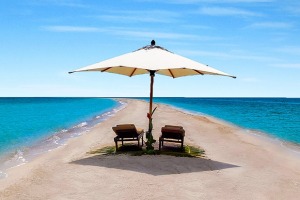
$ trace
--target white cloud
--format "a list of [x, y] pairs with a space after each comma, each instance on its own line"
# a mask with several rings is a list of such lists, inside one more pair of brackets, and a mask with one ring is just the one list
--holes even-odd
[[300, 69], [300, 63], [282, 63], [278, 64], [271, 64], [271, 66], [276, 67], [283, 68], [287, 68]]
[[96, 27], [92, 27], [76, 26], [42, 26], [42, 29], [49, 31], [56, 32], [100, 32], [104, 30]]
[[287, 47], [278, 48], [274, 50], [277, 51], [281, 53], [285, 53], [293, 55], [297, 55], [300, 56], [300, 47], [296, 46], [285, 46]]
[[240, 79], [245, 82], [254, 83], [256, 83], [260, 81], [256, 78], [252, 77], [248, 77]]
[[259, 23], [254, 23], [247, 27], [250, 28], [273, 28], [277, 29], [276, 28], [280, 29], [287, 28], [292, 28], [293, 26], [293, 24], [292, 23], [282, 22], [257, 22]]
[[185, 24], [180, 26], [183, 28], [188, 29], [215, 29], [209, 26], [199, 25]]
[[201, 36], [194, 34], [188, 34], [169, 32], [150, 31], [146, 30], [139, 30], [124, 28], [112, 27], [102, 28], [92, 27], [70, 26], [42, 26], [41, 28], [44, 30], [54, 32], [100, 32], [107, 33], [115, 35], [130, 37], [146, 38], [150, 38], [171, 39], [182, 39], [197, 40], [206, 41], [213, 40], [217, 40], [221, 39], [221, 38], [209, 36]]
[[195, 4], [206, 3], [210, 3], [214, 4], [215, 3], [219, 4], [226, 3], [267, 3], [275, 1], [273, 0], [170, 0], [166, 1], [154, 0], [138, 0], [136, 1], [143, 2], [158, 2], [162, 3], [177, 4]]
[[28, 97], [48, 97], [67, 96], [96, 96], [101, 93], [98, 88], [91, 88], [74, 86], [70, 85], [56, 84], [50, 83], [52, 84], [43, 84], [39, 83], [37, 84], [24, 84], [13, 87], [0, 87], [0, 96], [5, 93], [5, 96], [9, 96]]
[[139, 37], [146, 38], [154, 38], [152, 37], [159, 38], [167, 38], [171, 39], [188, 38], [195, 38], [196, 36], [197, 35], [182, 34], [176, 33], [164, 32], [146, 31], [142, 31], [124, 30], [120, 30], [115, 32], [115, 34], [117, 34], [127, 36]]
[[31, 2], [29, 3], [36, 5], [41, 5], [43, 6], [48, 5], [61, 6], [65, 7], [82, 8], [90, 8], [91, 6], [79, 0], [42, 0], [44, 1], [38, 0], [30, 0]]
[[281, 61], [280, 59], [272, 57], [264, 56], [250, 55], [252, 54], [245, 53], [227, 52], [229, 53], [219, 52], [201, 51], [182, 50], [181, 53], [187, 55], [193, 55], [209, 57], [215, 57], [219, 59], [221, 58], [226, 59], [233, 59], [237, 60], [238, 59], [243, 60], [260, 61], [264, 61], [273, 62], [277, 61], [277, 62]]
[[237, 17], [244, 16], [261, 16], [261, 14], [245, 10], [241, 9], [233, 8], [215, 7], [203, 7], [199, 9], [199, 13], [201, 14], [215, 16], [239, 16]]
[[153, 38], [172, 39], [185, 39], [206, 40], [204, 41], [211, 40], [217, 40], [221, 38], [206, 36], [202, 36], [191, 34], [184, 34], [171, 32], [167, 32], [149, 31], [141, 31], [131, 30], [122, 29], [118, 30], [114, 30], [114, 32], [112, 33], [125, 36], [129, 36], [143, 38]]
[[86, 4], [82, 3], [80, 3], [73, 1], [64, 1], [58, 0], [60, 1], [56, 1], [56, 4], [60, 6], [74, 7], [83, 8], [89, 8], [90, 6]]
[[109, 21], [114, 21], [123, 23], [134, 22], [159, 22], [164, 23], [179, 22], [178, 17], [182, 16], [178, 13], [162, 10], [139, 10], [141, 11], [131, 10], [124, 11], [120, 10], [113, 10], [115, 11], [110, 11], [110, 14], [101, 15], [96, 17], [98, 18]]
[[291, 6], [287, 7], [287, 9], [286, 10], [293, 14], [298, 15], [300, 15], [300, 5], [294, 5], [296, 6]]

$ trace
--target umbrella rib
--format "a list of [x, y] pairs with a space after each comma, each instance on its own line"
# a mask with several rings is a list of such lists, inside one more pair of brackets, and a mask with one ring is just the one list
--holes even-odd
[[109, 68], [106, 68], [100, 71], [103, 72], [104, 72], [110, 69], [112, 67], [107, 67]]
[[169, 68], [168, 70], [173, 78], [175, 78], [171, 70]]
[[197, 70], [193, 70], [199, 74], [203, 75], [205, 74]]
[[134, 68], [133, 72], [130, 74], [130, 77], [132, 77], [135, 72], [137, 69], [138, 68]]

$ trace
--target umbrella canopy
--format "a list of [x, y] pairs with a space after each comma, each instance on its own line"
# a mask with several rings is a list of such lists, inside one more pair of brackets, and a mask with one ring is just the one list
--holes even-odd
[[154, 42], [152, 42], [152, 45], [146, 46], [142, 48], [132, 52], [119, 56], [91, 65], [75, 70], [69, 73], [87, 71], [94, 71], [107, 72], [125, 75], [130, 77], [136, 75], [147, 74], [151, 71], [155, 71], [156, 74], [166, 75], [174, 78], [191, 75], [202, 75], [206, 74], [227, 76], [235, 78], [234, 76], [230, 75], [201, 63], [192, 60], [176, 54], [169, 51], [159, 46], [156, 46]]
[[141, 48], [135, 51], [119, 56], [91, 65], [69, 72], [69, 73], [89, 71], [96, 71], [114, 73], [128, 76], [130, 77], [135, 75], [146, 74], [150, 73], [151, 80], [150, 83], [150, 100], [148, 117], [149, 119], [149, 127], [147, 137], [148, 141], [146, 142], [147, 146], [147, 150], [154, 150], [152, 145], [155, 141], [152, 136], [152, 115], [154, 111], [152, 109], [153, 89], [153, 85], [154, 79], [155, 74], [159, 74], [169, 76], [174, 78], [191, 75], [206, 75], [204, 74], [226, 76], [236, 78], [236, 77], [223, 72], [213, 68], [206, 65], [176, 54], [171, 52], [164, 48], [155, 45], [155, 41], [153, 39], [150, 45]]

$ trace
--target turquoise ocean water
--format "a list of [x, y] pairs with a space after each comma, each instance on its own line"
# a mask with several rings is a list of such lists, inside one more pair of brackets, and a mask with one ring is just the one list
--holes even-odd
[[[4, 177], [6, 173], [1, 173], [3, 169], [25, 163], [29, 161], [31, 157], [63, 145], [68, 138], [77, 136], [88, 131], [96, 124], [102, 121], [124, 107], [122, 103], [111, 99], [101, 98], [0, 98], [0, 172], [0, 177]], [[291, 142], [300, 145], [300, 98], [154, 98], [154, 103], [161, 103], [170, 105], [195, 114], [202, 114], [212, 116], [234, 124], [246, 129], [257, 131], [264, 133], [281, 140]], [[134, 98], [148, 101], [150, 98]]]
[[[279, 139], [285, 141], [291, 142], [300, 145], [300, 98], [154, 98], [154, 102], [167, 104], [197, 114], [203, 114], [212, 116], [234, 124], [246, 129], [251, 130], [258, 131]], [[148, 98], [137, 98], [139, 99], [148, 100]]]
[[[64, 144], [67, 139], [81, 134], [97, 123], [103, 120], [113, 113], [117, 108], [122, 107], [120, 103], [111, 99], [101, 98], [0, 98], [0, 171], [1, 165], [5, 168], [26, 162], [30, 154], [41, 153]], [[28, 154], [27, 157], [23, 154]]]

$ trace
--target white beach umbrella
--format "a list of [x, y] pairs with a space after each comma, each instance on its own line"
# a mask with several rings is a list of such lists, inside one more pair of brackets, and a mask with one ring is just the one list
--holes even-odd
[[130, 77], [136, 75], [145, 74], [149, 73], [151, 78], [150, 87], [150, 98], [149, 115], [148, 113], [149, 121], [149, 126], [152, 118], [152, 109], [153, 89], [154, 75], [159, 74], [169, 76], [175, 78], [184, 76], [195, 75], [206, 75], [204, 74], [226, 76], [236, 78], [236, 77], [223, 72], [203, 64], [181, 56], [169, 51], [166, 49], [155, 45], [155, 41], [153, 39], [150, 45], [141, 48], [135, 51], [119, 56], [99, 62], [95, 64], [91, 65], [69, 72], [69, 73], [89, 71], [96, 71], [114, 73], [128, 76]]

